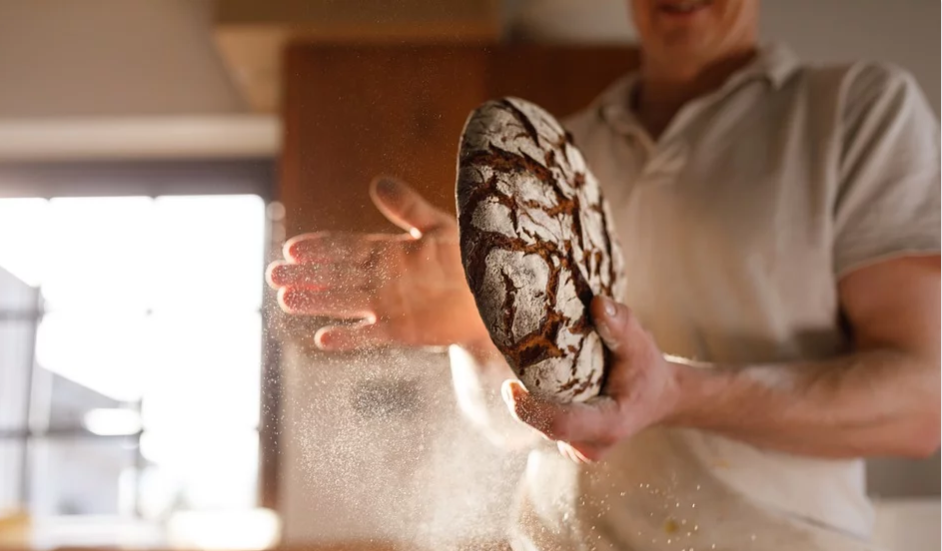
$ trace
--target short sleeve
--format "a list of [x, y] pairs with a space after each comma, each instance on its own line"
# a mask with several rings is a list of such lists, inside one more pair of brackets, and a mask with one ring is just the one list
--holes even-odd
[[940, 245], [940, 161], [939, 122], [913, 77], [901, 69], [882, 65], [860, 65], [851, 69], [847, 76], [842, 114], [842, 138], [839, 181], [834, 214], [834, 270], [838, 277], [867, 264], [902, 256], [938, 254]]

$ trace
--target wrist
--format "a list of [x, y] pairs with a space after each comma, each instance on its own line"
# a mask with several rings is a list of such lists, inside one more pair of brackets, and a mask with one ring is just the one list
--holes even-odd
[[661, 423], [668, 426], [693, 428], [699, 425], [721, 391], [724, 377], [721, 372], [708, 364], [688, 361], [683, 359], [666, 357], [671, 396], [669, 409]]

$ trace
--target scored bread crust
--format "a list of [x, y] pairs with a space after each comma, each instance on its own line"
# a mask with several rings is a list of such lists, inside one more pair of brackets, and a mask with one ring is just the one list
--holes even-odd
[[605, 347], [590, 321], [588, 305], [596, 294], [620, 299], [624, 282], [623, 261], [608, 207], [597, 181], [571, 137], [553, 116], [532, 103], [516, 98], [504, 98], [484, 103], [469, 115], [461, 140], [458, 163], [457, 194], [461, 256], [469, 286], [493, 342], [530, 392], [561, 401], [583, 401], [597, 395], [604, 381]]

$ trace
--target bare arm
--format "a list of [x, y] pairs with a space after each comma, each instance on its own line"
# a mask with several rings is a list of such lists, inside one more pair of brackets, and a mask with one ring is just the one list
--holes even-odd
[[758, 445], [803, 454], [833, 457], [892, 455], [921, 457], [932, 454], [939, 447], [940, 425], [940, 293], [938, 257], [888, 261], [850, 273], [839, 284], [841, 300], [853, 330], [856, 352], [833, 360], [777, 366], [722, 367], [713, 371], [680, 366], [676, 371], [681, 400], [671, 423], [717, 431]]
[[[597, 459], [614, 443], [656, 423], [710, 430], [763, 447], [800, 454], [825, 457], [897, 456], [920, 457], [932, 454], [940, 445], [940, 285], [939, 256], [887, 261], [852, 272], [839, 283], [842, 303], [853, 330], [855, 353], [825, 361], [772, 365], [734, 366], [696, 366], [679, 360], [665, 359], [625, 306], [618, 306], [615, 315], [600, 319], [600, 331], [616, 358], [606, 396], [588, 405], [560, 406], [539, 401], [514, 384], [512, 405], [519, 417], [555, 439], [569, 442], [582, 458]], [[595, 306], [599, 316], [605, 316], [601, 306]]]

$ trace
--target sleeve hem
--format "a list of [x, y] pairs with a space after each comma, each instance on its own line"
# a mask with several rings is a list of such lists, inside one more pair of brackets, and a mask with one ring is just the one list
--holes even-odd
[[837, 280], [841, 279], [850, 273], [859, 269], [867, 267], [886, 261], [910, 257], [923, 257], [936, 256], [940, 254], [940, 247], [939, 243], [905, 247], [891, 250], [875, 252], [868, 254], [860, 255], [859, 257], [836, 263], [834, 272]]

